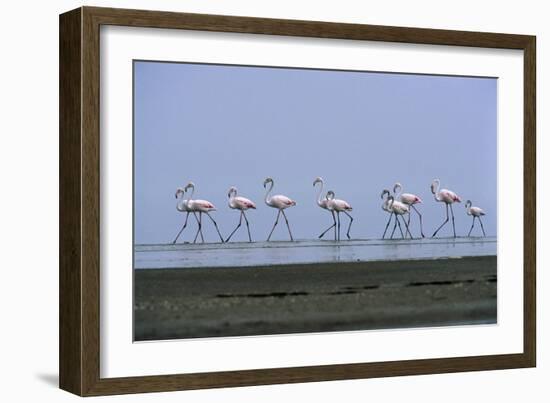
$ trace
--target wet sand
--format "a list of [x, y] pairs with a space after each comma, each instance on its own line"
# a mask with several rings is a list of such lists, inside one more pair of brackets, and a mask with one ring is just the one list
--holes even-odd
[[429, 260], [377, 261], [370, 262], [293, 265], [252, 268], [135, 269], [134, 314], [135, 341], [188, 338], [337, 331], [497, 323], [497, 261], [496, 256], [469, 257]]
[[391, 239], [355, 239], [338, 242], [327, 240], [308, 240], [257, 242], [206, 243], [194, 244], [187, 243], [177, 244], [134, 245], [134, 268], [139, 269], [168, 268], [196, 268], [270, 266], [327, 263], [336, 262], [399, 261], [459, 257], [488, 256], [497, 254], [497, 239], [493, 237], [460, 237], [454, 238]]

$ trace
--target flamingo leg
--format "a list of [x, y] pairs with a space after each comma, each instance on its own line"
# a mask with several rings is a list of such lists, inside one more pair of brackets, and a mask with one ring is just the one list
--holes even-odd
[[397, 215], [394, 213], [392, 213], [392, 216], [395, 216], [394, 226], [391, 234], [390, 239], [393, 239], [396, 228], [398, 223], [397, 220]]
[[241, 212], [239, 218], [239, 222], [235, 229], [234, 229], [225, 241], [227, 243], [233, 235], [238, 229], [241, 226], [242, 222], [243, 211], [241, 209]]
[[454, 238], [456, 238], [455, 223], [454, 213], [453, 211], [452, 204], [449, 205], [450, 207], [452, 219], [453, 233]]
[[284, 211], [285, 210], [280, 210], [285, 220], [290, 237], [291, 241], [294, 241], [289, 224], [288, 220]]
[[382, 238], [383, 240], [385, 237], [385, 235], [389, 226], [391, 222], [391, 219], [393, 215], [394, 214], [390, 214], [389, 218], [386, 225]]
[[[406, 231], [404, 236], [404, 234], [403, 234], [401, 225], [399, 221], [399, 216], [396, 214], [395, 218], [397, 222], [399, 228], [402, 236], [402, 239], [405, 239], [406, 237]], [[406, 224], [406, 223], [403, 217], [401, 217], [403, 220], [405, 224]]]
[[251, 234], [250, 232], [249, 223], [247, 219], [246, 215], [244, 211], [242, 211], [242, 216], [244, 217], [247, 228], [248, 235], [249, 239], [249, 242], [252, 242]]
[[[197, 217], [196, 212], [193, 213], [194, 215], [198, 225], [200, 228], [200, 232], [201, 242], [204, 243], [204, 238], [202, 230], [202, 217]], [[196, 240], [196, 235], [195, 238]]]
[[335, 215], [333, 211], [330, 211], [333, 219], [333, 224], [329, 227], [322, 233], [321, 234], [318, 238], [321, 239], [326, 233], [327, 232], [334, 227], [336, 227], [336, 222]]
[[223, 244], [224, 242], [223, 238], [219, 230], [218, 226], [216, 222], [211, 216], [209, 213], [210, 212], [205, 212], [205, 213], [210, 219], [213, 223], [215, 227], [220, 239]]
[[334, 218], [334, 241], [338, 241], [339, 231], [337, 231], [337, 225], [336, 212], [335, 214], [333, 210]]
[[480, 222], [484, 238], [486, 236], [483, 225], [481, 218], [482, 217], [478, 217], [479, 222]]
[[194, 239], [193, 243], [196, 243], [199, 233], [200, 233], [202, 243], [204, 243], [204, 239], [202, 231], [202, 212], [199, 212], [199, 216], [197, 219], [196, 213], [192, 213], [194, 214], [198, 224], [198, 229]]
[[337, 216], [337, 240], [340, 241], [340, 230], [341, 226], [340, 217], [340, 212], [338, 211], [336, 212]]
[[275, 228], [278, 223], [279, 218], [282, 210], [278, 210], [278, 214], [277, 215], [276, 220], [270, 233], [267, 239], [267, 241], [269, 241]]
[[393, 239], [394, 233], [396, 229], [396, 227], [398, 227], [401, 234], [402, 238], [404, 238], [404, 235], [400, 224], [398, 220], [398, 217], [396, 213], [392, 213], [392, 214], [395, 218], [394, 227], [391, 235], [391, 239]]
[[434, 233], [433, 232], [432, 238], [435, 237], [435, 236], [438, 232], [449, 220], [449, 209], [448, 204], [445, 204], [446, 208], [446, 218], [444, 222], [440, 225]]
[[474, 227], [475, 222], [475, 218], [477, 217], [473, 216], [472, 224], [468, 234], [468, 237], [470, 237], [470, 235]]
[[190, 212], [187, 212], [186, 218], [183, 226], [172, 243], [173, 244], [175, 244], [177, 240], [183, 231], [186, 227], [188, 222], [188, 219]]
[[344, 211], [344, 212], [350, 219], [349, 225], [348, 228], [346, 235], [348, 239], [351, 239], [350, 235], [349, 235], [352, 223], [353, 223], [353, 218], [348, 212]]
[[423, 239], [425, 236], [423, 232], [423, 231], [422, 215], [421, 214], [414, 205], [411, 205], [411, 206], [415, 211], [418, 215], [419, 217], [420, 225], [421, 235]]
[[[403, 216], [402, 217], [403, 223], [404, 223], [406, 228], [405, 239], [406, 237], [407, 232], [411, 238], [412, 239], [413, 239], [412, 235], [409, 229], [409, 225], [405, 220]], [[409, 214], [409, 220], [410, 218], [410, 212]]]

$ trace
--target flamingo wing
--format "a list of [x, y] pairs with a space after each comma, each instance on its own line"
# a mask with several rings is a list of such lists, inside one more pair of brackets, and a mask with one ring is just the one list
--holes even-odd
[[347, 202], [345, 200], [339, 199], [335, 199], [331, 201], [334, 209], [340, 211], [351, 211], [352, 209], [351, 205]]
[[470, 211], [471, 211], [473, 215], [478, 216], [482, 216], [486, 214], [481, 208], [477, 207], [471, 207]]
[[282, 195], [273, 195], [270, 200], [273, 205], [278, 208], [282, 209], [296, 205], [296, 202], [286, 196]]
[[410, 205], [420, 203], [422, 203], [422, 200], [417, 196], [413, 194], [407, 193], [403, 193], [400, 198], [403, 203]]
[[235, 201], [241, 210], [242, 209], [250, 209], [248, 208], [256, 209], [256, 207], [255, 203], [248, 199], [244, 197], [242, 197], [238, 196], [240, 197], [235, 197]]
[[398, 214], [405, 214], [405, 213], [409, 212], [409, 208], [406, 204], [396, 201], [392, 204], [392, 209]]
[[457, 194], [452, 191], [445, 189], [443, 189], [439, 192], [441, 197], [446, 203], [461, 202], [460, 198]]
[[197, 199], [193, 199], [191, 205], [192, 203], [192, 208], [193, 208], [205, 211], [215, 210], [216, 208], [212, 203], [206, 200]]

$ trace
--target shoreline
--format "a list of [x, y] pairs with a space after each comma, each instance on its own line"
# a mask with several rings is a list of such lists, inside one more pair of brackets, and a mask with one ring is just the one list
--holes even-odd
[[[194, 270], [202, 271], [207, 270], [214, 270], [219, 271], [220, 269], [237, 270], [244, 270], [268, 268], [280, 268], [292, 266], [300, 267], [301, 269], [312, 268], [319, 268], [319, 266], [328, 265], [334, 265], [334, 262], [323, 262], [319, 263], [297, 263], [284, 265], [260, 264], [253, 266], [241, 266], [243, 267], [225, 266], [199, 267], [174, 267], [136, 268], [134, 270], [142, 272], [143, 271], [153, 271]], [[454, 260], [467, 259], [475, 257], [484, 258], [491, 258], [496, 256], [493, 254], [486, 254], [488, 255], [466, 256], [451, 256], [444, 258], [437, 257], [429, 258], [416, 258], [392, 260], [384, 259], [361, 260], [351, 261], [345, 261], [336, 263], [339, 265], [351, 264], [352, 265], [361, 263], [364, 264], [386, 262], [424, 262], [446, 260]]]
[[439, 259], [478, 256], [491, 256], [497, 254], [497, 239], [490, 237], [484, 238], [451, 238], [391, 240], [370, 239], [366, 240], [349, 240], [337, 242], [325, 240], [299, 240], [292, 242], [285, 241], [242, 243], [171, 244], [167, 245], [134, 245], [134, 269], [190, 268], [198, 267], [207, 269], [213, 267], [249, 267], [318, 264], [318, 262], [334, 263], [353, 262], [400, 261]]

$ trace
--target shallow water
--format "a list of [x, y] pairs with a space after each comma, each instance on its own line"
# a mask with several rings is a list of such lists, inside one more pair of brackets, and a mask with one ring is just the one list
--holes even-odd
[[293, 242], [256, 242], [252, 243], [238, 242], [225, 244], [217, 243], [200, 244], [138, 245], [134, 246], [134, 269], [169, 268], [232, 267], [267, 266], [274, 265], [391, 260], [430, 259], [496, 255], [497, 251], [497, 241], [495, 237], [477, 238], [464, 238], [452, 238], [393, 240], [353, 240], [336, 242], [332, 241], [300, 240]]

